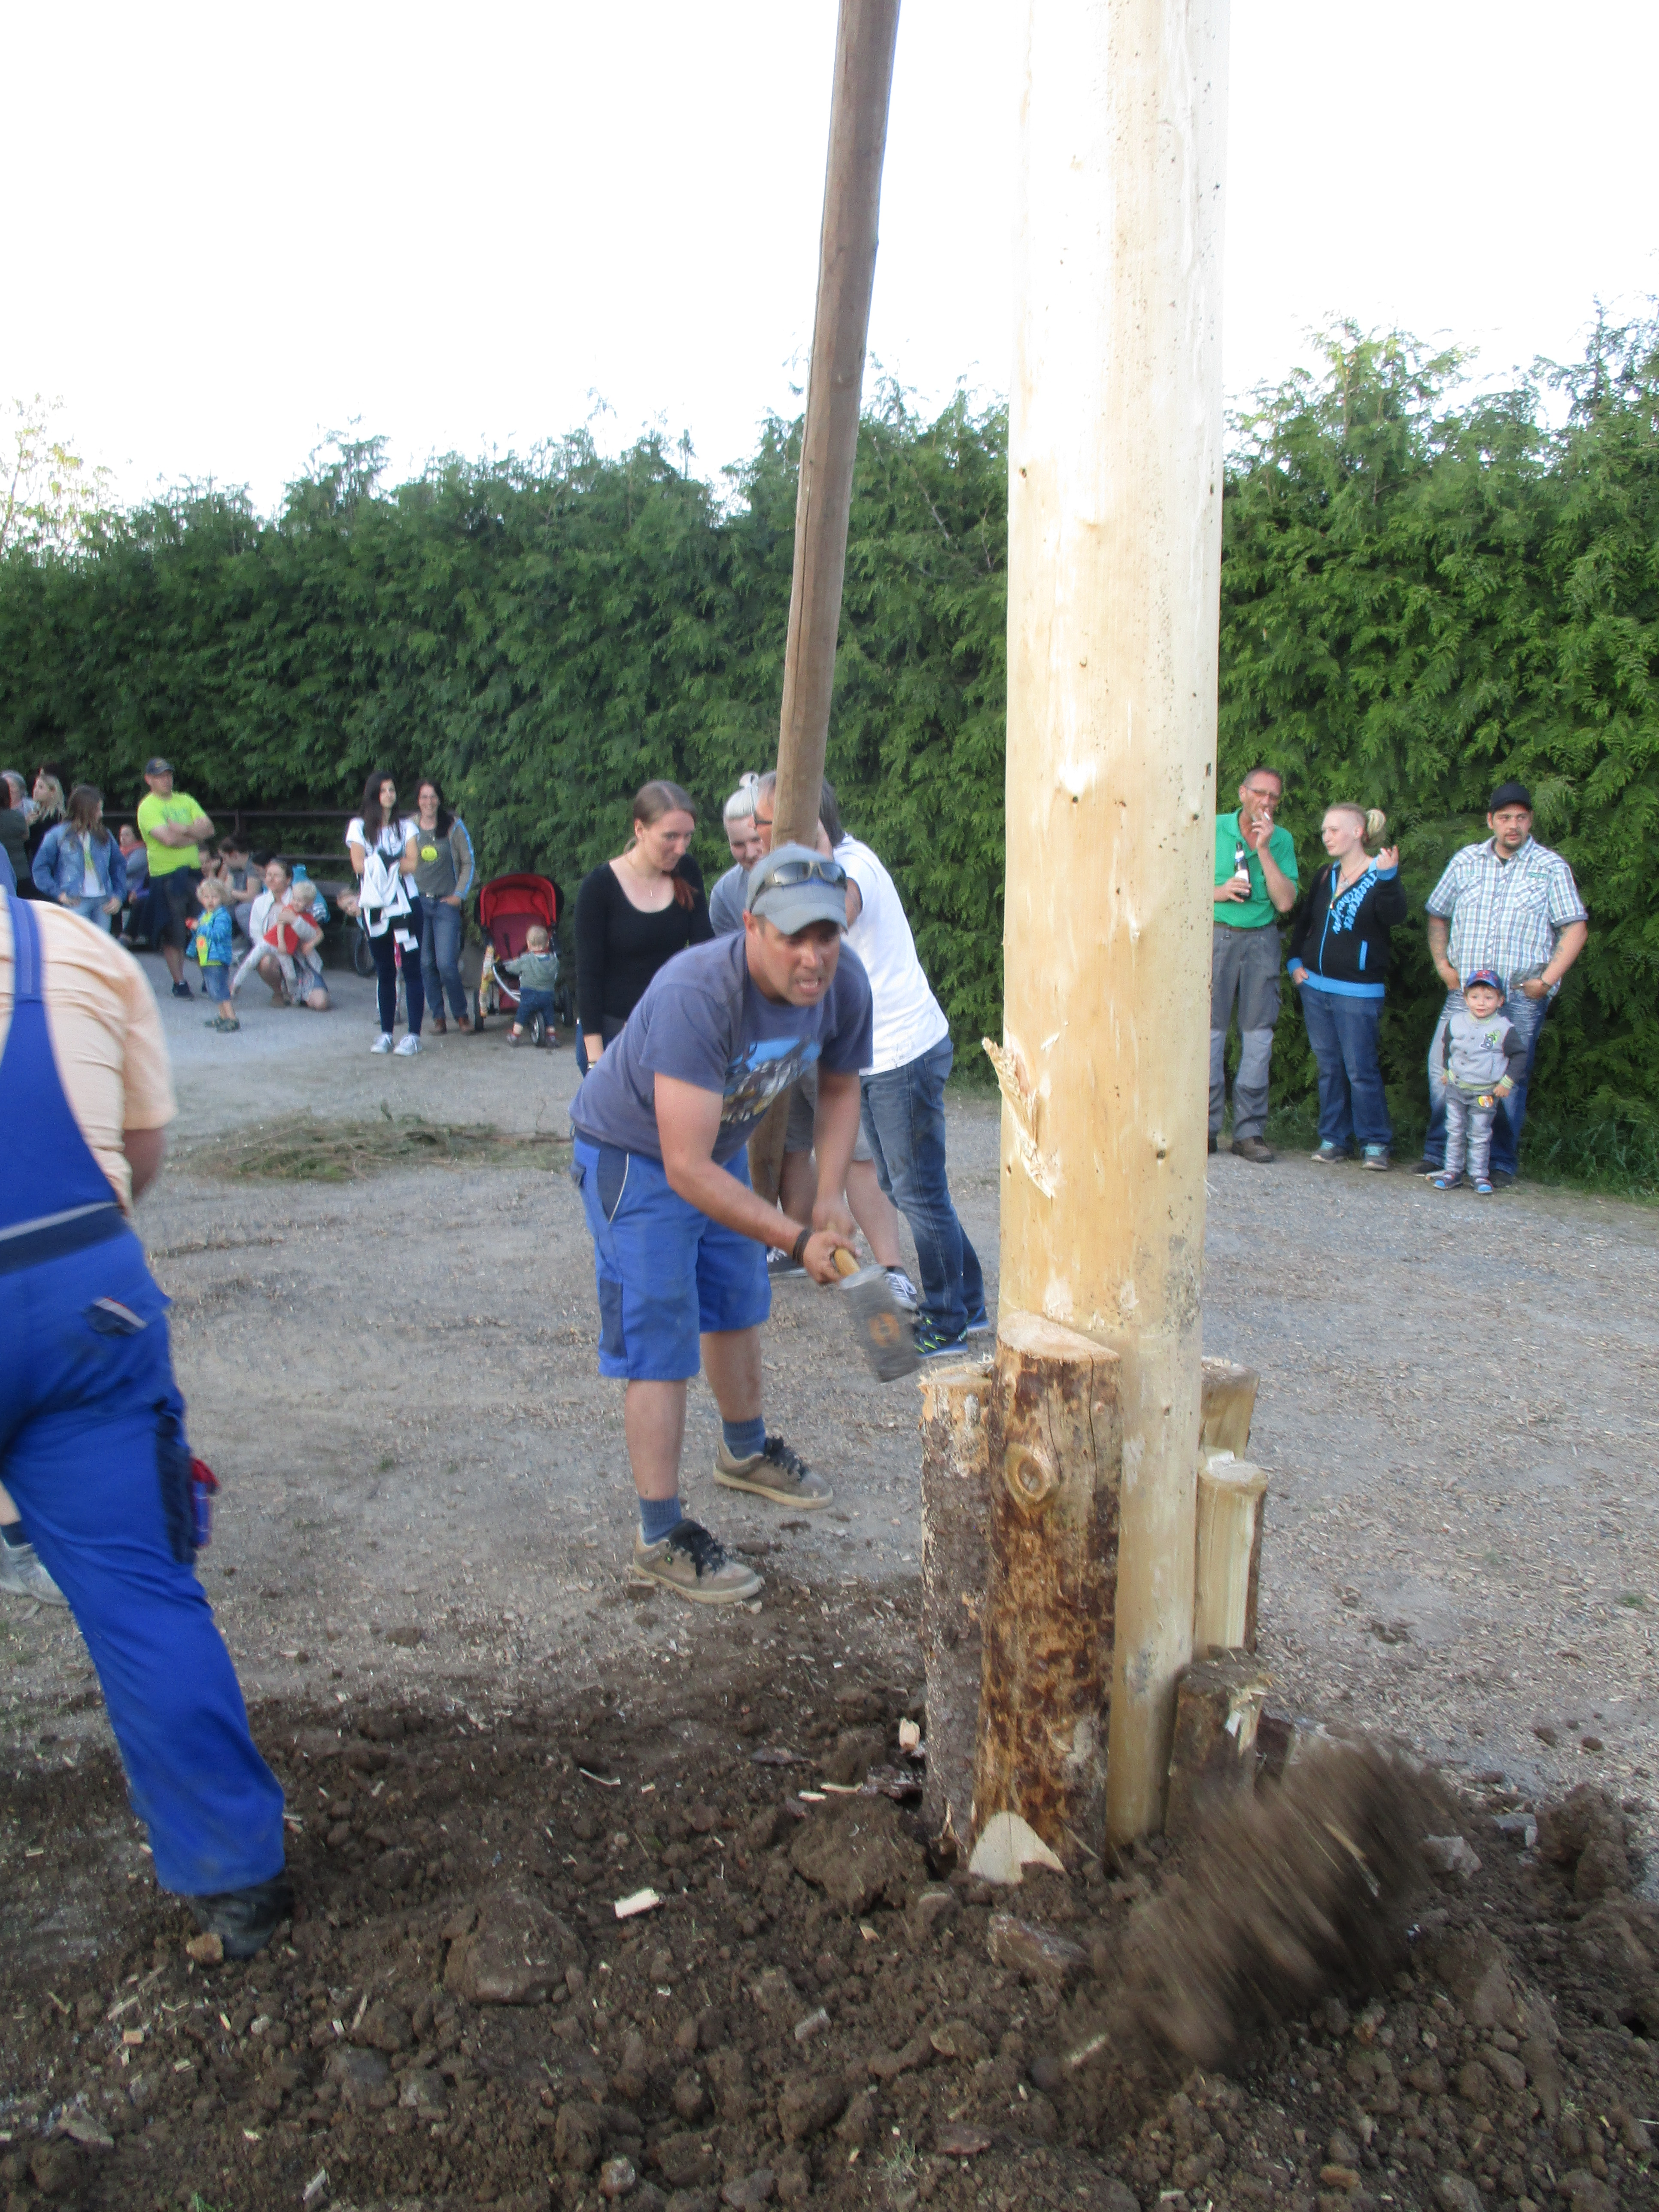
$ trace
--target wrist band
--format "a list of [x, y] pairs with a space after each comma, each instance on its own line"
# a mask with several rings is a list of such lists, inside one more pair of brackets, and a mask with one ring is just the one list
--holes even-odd
[[791, 1259], [795, 1265], [802, 1264], [804, 1251], [812, 1232], [810, 1227], [805, 1227], [800, 1231], [791, 1250]]

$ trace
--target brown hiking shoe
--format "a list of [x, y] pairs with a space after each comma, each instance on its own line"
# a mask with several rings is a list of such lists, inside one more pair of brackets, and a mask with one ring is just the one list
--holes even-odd
[[655, 1583], [692, 1602], [714, 1605], [745, 1601], [759, 1595], [763, 1586], [761, 1577], [742, 1561], [730, 1556], [720, 1543], [704, 1526], [688, 1518], [654, 1544], [646, 1546], [636, 1534], [633, 1550], [632, 1570], [635, 1576]]
[[732, 1456], [722, 1442], [717, 1453], [714, 1477], [717, 1484], [763, 1497], [783, 1505], [808, 1510], [829, 1505], [834, 1500], [831, 1487], [809, 1468], [780, 1437], [768, 1436], [762, 1451], [742, 1460]]
[[1259, 1138], [1251, 1137], [1232, 1141], [1231, 1149], [1234, 1155], [1254, 1164], [1263, 1164], [1273, 1163], [1277, 1157], [1273, 1150]]
[[474, 1026], [473, 1021], [469, 1014], [464, 1012], [457, 1018], [457, 1029], [459, 1033], [469, 1034], [472, 1032]]
[[447, 1023], [444, 1016], [439, 1015], [430, 1018], [428, 1026], [432, 1034], [442, 1035], [447, 1033]]

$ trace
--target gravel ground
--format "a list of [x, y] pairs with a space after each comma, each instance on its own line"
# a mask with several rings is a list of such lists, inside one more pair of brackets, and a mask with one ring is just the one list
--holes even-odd
[[[182, 1101], [173, 1157], [140, 1217], [158, 1276], [174, 1301], [175, 1351], [196, 1444], [225, 1484], [204, 1576], [252, 1699], [507, 1705], [573, 1694], [628, 1658], [678, 1670], [725, 1627], [672, 1604], [629, 1605], [621, 1583], [633, 1522], [617, 1389], [597, 1379], [592, 1264], [577, 1196], [563, 1174], [517, 1166], [402, 1170], [357, 1185], [228, 1182], [204, 1173], [191, 1150], [218, 1134], [307, 1107], [332, 1120], [401, 1113], [557, 1132], [574, 1079], [570, 1052], [509, 1052], [501, 1030], [433, 1040], [416, 1060], [372, 1058], [372, 987], [343, 975], [333, 1014], [268, 1011], [256, 986], [237, 1037], [204, 1031], [202, 1005], [162, 1001]], [[1262, 1605], [1263, 1646], [1289, 1703], [1383, 1726], [1456, 1768], [1503, 1772], [1530, 1796], [1588, 1778], [1645, 1802], [1659, 1748], [1652, 1651], [1659, 1268], [1652, 1213], [1613, 1201], [1526, 1188], [1489, 1202], [1291, 1158], [1262, 1170], [1221, 1156], [1210, 1161], [1206, 1346], [1261, 1370], [1255, 1450], [1272, 1475]], [[769, 1417], [836, 1485], [834, 1510], [806, 1522], [712, 1490], [714, 1407], [695, 1391], [687, 1454], [689, 1502], [769, 1573], [810, 1586], [829, 1613], [859, 1592], [872, 1640], [917, 1570], [917, 1445], [911, 1387], [871, 1384], [829, 1299], [802, 1280], [781, 1285], [767, 1337]], [[62, 1616], [10, 1606], [0, 1623], [0, 1739], [18, 1771], [107, 1739], [76, 1634]], [[968, 1096], [951, 1104], [952, 1185], [994, 1286], [997, 1119], [991, 1100]], [[764, 1611], [746, 1632], [763, 1653], [786, 1648]], [[902, 1680], [910, 1632], [892, 1632], [885, 1656]]]

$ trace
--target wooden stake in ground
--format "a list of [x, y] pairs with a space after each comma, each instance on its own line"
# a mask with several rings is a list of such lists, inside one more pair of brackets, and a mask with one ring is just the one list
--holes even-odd
[[774, 816], [774, 844], [815, 842], [842, 592], [852, 483], [876, 252], [879, 193], [898, 15], [898, 0], [841, 0], [821, 239], [818, 285], [799, 489]]
[[[1030, 0], [1016, 250], [1017, 330], [1010, 428], [1009, 700], [1005, 1033], [995, 1059], [1004, 1093], [1000, 1334], [1018, 1312], [1042, 1316], [1115, 1352], [1121, 1443], [1105, 1826], [1120, 1840], [1160, 1826], [1178, 1671], [1190, 1656], [1197, 1467], [1222, 460], [1219, 326], [1226, 0]], [[1075, 1747], [1056, 1741], [1046, 1756], [1063, 1763]]]

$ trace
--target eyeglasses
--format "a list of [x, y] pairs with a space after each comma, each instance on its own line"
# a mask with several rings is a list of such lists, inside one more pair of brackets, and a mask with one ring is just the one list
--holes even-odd
[[783, 861], [770, 868], [750, 895], [750, 906], [771, 890], [791, 887], [815, 879], [843, 891], [848, 880], [844, 866], [833, 860], [813, 858]]

